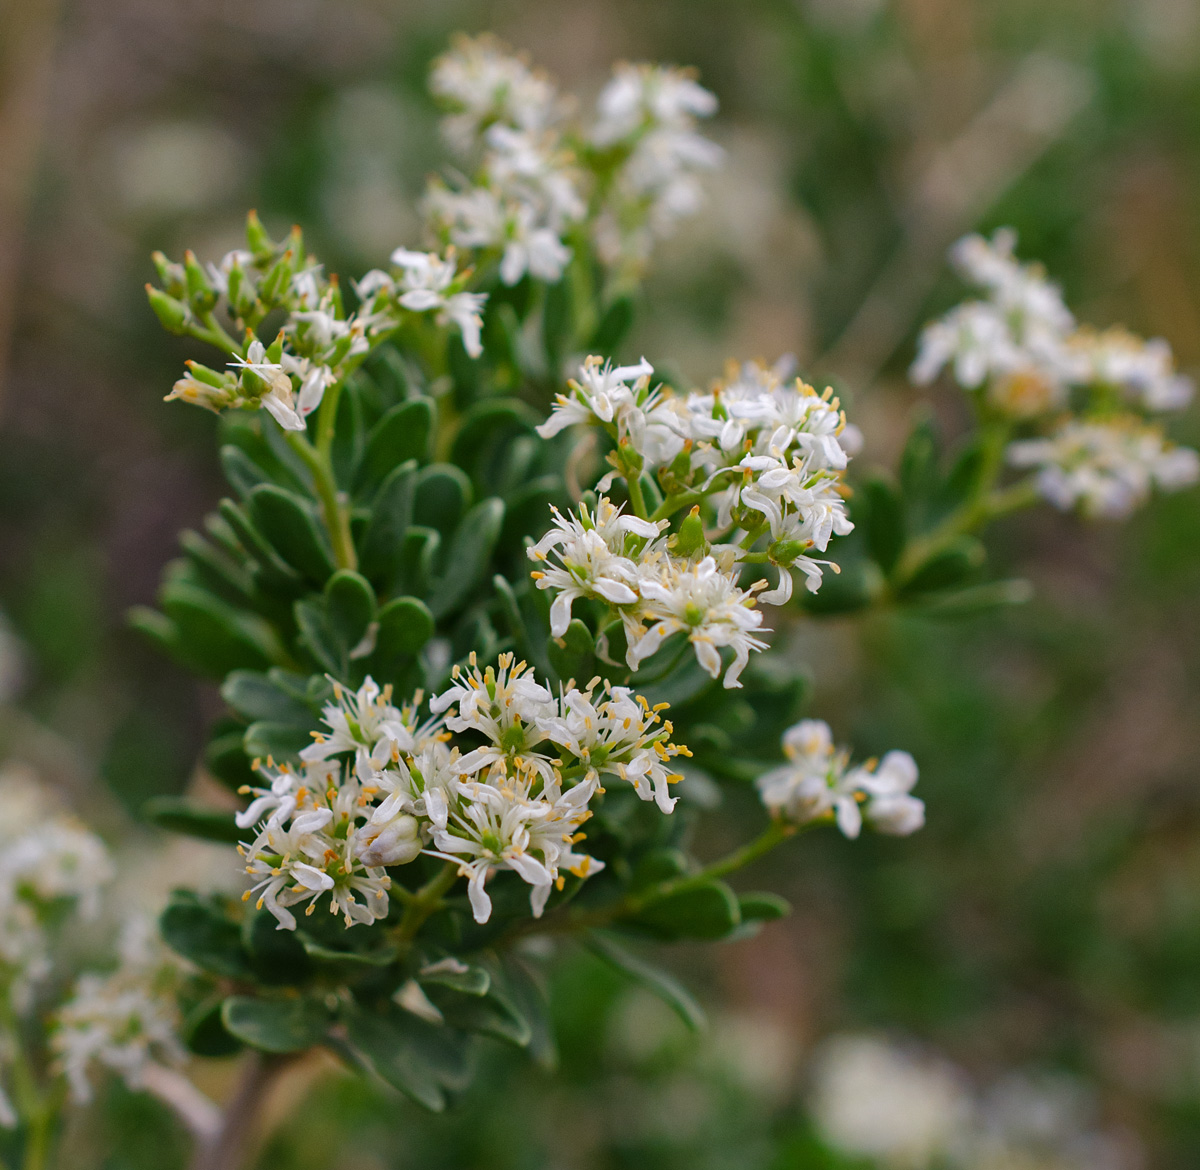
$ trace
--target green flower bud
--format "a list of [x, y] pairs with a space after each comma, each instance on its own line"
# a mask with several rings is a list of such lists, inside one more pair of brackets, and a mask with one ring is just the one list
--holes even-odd
[[700, 517], [699, 506], [694, 506], [682, 522], [677, 533], [672, 537], [670, 543], [671, 551], [681, 557], [690, 558], [706, 555], [710, 545], [705, 537], [703, 523]]
[[251, 210], [247, 215], [246, 236], [248, 249], [254, 256], [256, 260], [264, 261], [273, 256], [276, 250], [276, 246], [270, 238], [262, 224], [255, 210]]
[[180, 335], [185, 332], [191, 315], [187, 306], [175, 298], [147, 283], [146, 290], [151, 307], [166, 330]]
[[194, 312], [201, 314], [209, 312], [217, 303], [218, 295], [192, 250], [185, 251], [184, 265], [188, 300]]
[[810, 542], [791, 540], [778, 540], [772, 542], [768, 547], [767, 553], [771, 562], [782, 567], [790, 567], [801, 554], [810, 546]]

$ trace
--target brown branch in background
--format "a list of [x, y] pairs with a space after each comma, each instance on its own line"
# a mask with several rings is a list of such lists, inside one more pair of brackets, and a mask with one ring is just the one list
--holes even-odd
[[900, 212], [904, 236], [858, 310], [835, 344], [815, 364], [820, 370], [835, 374], [858, 388], [870, 385], [906, 335], [919, 308], [938, 278], [946, 248], [975, 222], [1047, 149], [1091, 98], [1091, 81], [1078, 67], [1038, 53], [1026, 57], [1011, 79], [957, 137], [940, 149], [914, 185]]
[[50, 88], [60, 0], [1, 0], [0, 5], [0, 159], [4, 159], [0, 171], [0, 408], [2, 404], [12, 345], [26, 219], [37, 175], [37, 164]]
[[290, 1055], [274, 1056], [252, 1051], [246, 1054], [240, 1075], [222, 1117], [219, 1129], [210, 1141], [200, 1143], [191, 1165], [191, 1170], [237, 1170], [245, 1164], [259, 1135], [261, 1113], [267, 1097], [280, 1073], [294, 1061], [295, 1057]]

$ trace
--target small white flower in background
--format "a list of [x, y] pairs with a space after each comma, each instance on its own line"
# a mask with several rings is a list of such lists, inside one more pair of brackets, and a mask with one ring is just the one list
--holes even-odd
[[973, 1105], [965, 1078], [945, 1061], [905, 1050], [885, 1040], [870, 1035], [844, 1035], [832, 1037], [816, 1052], [812, 1067], [813, 1090], [810, 1104], [818, 1132], [828, 1144], [854, 1157], [875, 1159], [890, 1170], [930, 1170], [956, 1151], [963, 1131], [971, 1122]]
[[950, 253], [951, 261], [965, 279], [988, 292], [993, 303], [1012, 321], [1020, 336], [1044, 334], [1061, 337], [1074, 328], [1074, 318], [1063, 301], [1060, 287], [1047, 279], [1041, 264], [1021, 264], [1015, 257], [1016, 233], [1011, 227], [996, 230], [991, 242], [977, 234], [968, 235], [954, 245]]
[[56, 905], [66, 904], [72, 914], [92, 918], [98, 909], [100, 890], [114, 875], [109, 853], [100, 839], [69, 816], [64, 815], [30, 770], [11, 766], [0, 773], [0, 806], [5, 810], [0, 822], [0, 993], [8, 998], [11, 1010], [22, 1013], [29, 1008], [35, 987], [50, 971], [50, 920], [60, 918]]
[[1037, 469], [1036, 487], [1047, 501], [1063, 511], [1078, 507], [1085, 515], [1113, 520], [1126, 517], [1147, 500], [1153, 488], [1168, 491], [1179, 490], [1200, 481], [1200, 458], [1194, 450], [1166, 442], [1159, 428], [1124, 415], [1103, 423], [1069, 419], [1050, 437], [1017, 441], [1008, 447], [1008, 459], [1012, 466]]
[[716, 113], [717, 98], [698, 84], [689, 71], [660, 66], [620, 64], [597, 100], [597, 117], [590, 134], [591, 143], [598, 149], [626, 151], [611, 180], [609, 197], [594, 225], [593, 237], [602, 259], [610, 264], [643, 262], [655, 237], [667, 234], [678, 219], [695, 212], [703, 197], [696, 175], [719, 165], [725, 152], [695, 131], [697, 120]]
[[455, 39], [453, 48], [434, 61], [429, 84], [431, 92], [455, 112], [443, 121], [443, 130], [450, 145], [463, 153], [473, 148], [490, 125], [502, 124], [525, 130], [543, 129], [556, 119], [560, 103], [555, 88], [547, 77], [531, 69], [523, 58], [510, 52], [496, 39], [485, 35], [473, 38], [462, 36]]
[[91, 1073], [98, 1067], [118, 1073], [131, 1088], [141, 1088], [151, 1065], [181, 1065], [185, 1056], [177, 1034], [180, 1023], [174, 993], [181, 972], [178, 962], [158, 940], [151, 923], [133, 919], [122, 931], [119, 966], [109, 975], [88, 974], [78, 980], [72, 998], [60, 1009], [51, 1041], [57, 1064], [66, 1077], [74, 1099], [82, 1104], [92, 1097]]
[[1081, 380], [1118, 387], [1135, 402], [1151, 412], [1164, 412], [1184, 409], [1192, 399], [1195, 387], [1191, 379], [1176, 372], [1171, 346], [1163, 339], [1142, 340], [1120, 327], [1097, 332], [1081, 328], [1071, 340], [1073, 350], [1084, 365]]
[[855, 839], [861, 831], [864, 816], [875, 829], [889, 835], [909, 835], [924, 825], [924, 802], [910, 794], [919, 776], [916, 764], [909, 752], [890, 751], [877, 766], [874, 761], [850, 769], [850, 752], [835, 745], [828, 723], [817, 720], [803, 720], [784, 732], [781, 745], [789, 762], [758, 777], [757, 784], [761, 799], [773, 816], [801, 824], [832, 815], [845, 836]]

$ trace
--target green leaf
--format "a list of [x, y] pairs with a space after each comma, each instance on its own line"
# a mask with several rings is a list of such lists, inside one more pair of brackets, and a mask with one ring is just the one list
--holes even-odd
[[390, 602], [380, 610], [375, 648], [365, 664], [375, 677], [384, 681], [395, 681], [407, 668], [432, 635], [435, 627], [434, 618], [426, 604], [416, 597], [400, 597]]
[[241, 448], [232, 444], [225, 444], [220, 449], [219, 456], [223, 472], [231, 487], [244, 499], [260, 484], [272, 482], [270, 475], [262, 468]]
[[365, 578], [352, 570], [345, 569], [337, 571], [325, 585], [325, 605], [329, 629], [347, 656], [361, 643], [376, 612], [376, 602], [374, 590]]
[[244, 730], [240, 727], [213, 737], [206, 746], [204, 754], [204, 765], [211, 774], [235, 792], [244, 785], [254, 784], [255, 776], [244, 748]]
[[239, 714], [250, 720], [261, 720], [307, 727], [313, 724], [313, 712], [292, 694], [279, 686], [269, 673], [250, 671], [233, 671], [220, 688], [221, 697]]
[[574, 322], [574, 307], [570, 279], [565, 276], [546, 289], [542, 323], [542, 337], [548, 370], [552, 382], [557, 382], [564, 354], [571, 341]]
[[491, 976], [485, 967], [459, 962], [466, 969], [461, 971], [446, 968], [429, 971], [426, 968], [437, 964], [428, 964], [417, 972], [417, 980], [423, 984], [432, 984], [446, 987], [466, 995], [481, 996], [488, 994], [491, 984]]
[[879, 569], [872, 561], [862, 559], [842, 563], [840, 574], [826, 572], [819, 591], [815, 594], [804, 591], [800, 596], [803, 607], [811, 613], [830, 615], [854, 612], [870, 605], [883, 586]]
[[398, 570], [405, 536], [412, 521], [417, 475], [417, 463], [410, 460], [393, 470], [381, 484], [371, 507], [371, 514], [361, 544], [361, 569], [366, 576], [389, 585]]
[[252, 978], [248, 957], [242, 945], [239, 924], [228, 917], [225, 908], [216, 896], [204, 898], [189, 890], [175, 890], [159, 919], [159, 928], [164, 941], [179, 954], [204, 970], [220, 976], [237, 979]]
[[182, 1024], [181, 1037], [188, 1050], [197, 1055], [217, 1058], [232, 1055], [242, 1048], [242, 1042], [225, 1028], [222, 1017], [222, 999], [204, 1001], [188, 1013]]
[[[265, 908], [253, 910], [242, 922], [241, 936], [252, 970], [260, 982], [274, 986], [297, 985], [305, 982], [312, 977], [314, 965], [296, 932], [280, 928], [274, 916]], [[295, 912], [302, 922], [304, 917], [304, 907], [299, 907]]]
[[422, 1022], [413, 1017], [405, 1019], [396, 1009], [370, 1012], [352, 1002], [343, 1008], [342, 1015], [350, 1042], [367, 1060], [374, 1071], [386, 1082], [431, 1111], [440, 1112], [446, 1107], [446, 1097], [436, 1065], [429, 1059], [427, 1051], [430, 1026], [421, 1027]]
[[356, 387], [351, 381], [343, 385], [338, 402], [330, 458], [336, 482], [345, 487], [354, 484], [364, 452], [365, 442], [362, 407]]
[[948, 511], [961, 504], [979, 488], [980, 480], [986, 466], [986, 453], [982, 435], [975, 435], [958, 454], [938, 494], [938, 501], [943, 510]]
[[243, 510], [231, 500], [225, 499], [218, 504], [219, 517], [224, 520], [252, 561], [256, 563], [255, 579], [265, 589], [288, 596], [294, 596], [303, 591], [304, 584], [300, 575], [285, 562], [258, 531]]
[[246, 996], [232, 996], [223, 1001], [221, 1017], [225, 1027], [231, 1034], [250, 1046], [272, 1053], [286, 1053], [304, 1050], [322, 1042], [329, 1024], [329, 1015], [322, 1004], [308, 998], [262, 999]]
[[740, 908], [736, 897], [726, 884], [716, 881], [705, 881], [648, 902], [636, 915], [620, 920], [665, 940], [692, 939], [719, 939], [731, 933], [740, 923]]
[[323, 600], [302, 599], [295, 602], [294, 609], [295, 620], [300, 632], [300, 640], [317, 664], [319, 669], [341, 679], [347, 677], [348, 657], [345, 649], [331, 630]]
[[389, 966], [396, 960], [398, 952], [395, 946], [387, 945], [376, 950], [363, 952], [326, 947], [298, 932], [298, 936], [307, 955], [317, 963], [340, 965], [352, 968], [380, 968]]
[[370, 432], [355, 485], [361, 493], [368, 493], [380, 485], [402, 464], [410, 460], [425, 462], [429, 457], [431, 435], [436, 414], [432, 399], [421, 397], [402, 402], [388, 411]]
[[180, 535], [180, 543], [186, 555], [188, 565], [198, 583], [236, 606], [253, 606], [256, 601], [253, 578], [249, 570], [238, 560], [234, 559], [196, 532], [187, 530]]
[[437, 530], [425, 527], [413, 526], [405, 534], [399, 560], [401, 571], [393, 577], [392, 586], [394, 590], [410, 594], [426, 593], [433, 577], [434, 566], [441, 543], [441, 536]]
[[282, 762], [296, 757], [302, 749], [313, 742], [310, 730], [291, 724], [284, 724], [266, 721], [259, 721], [250, 725], [244, 733], [243, 744], [245, 753], [251, 760], [271, 758]]
[[659, 847], [647, 851], [636, 863], [631, 881], [631, 889], [638, 890], [684, 875], [688, 872], [689, 864], [687, 856], [681, 850], [671, 847]]
[[862, 489], [866, 505], [866, 541], [869, 554], [885, 575], [891, 574], [906, 543], [906, 528], [903, 502], [894, 487], [884, 479], [878, 476], [868, 480]]
[[143, 814], [147, 820], [168, 831], [212, 841], [230, 844], [237, 844], [246, 834], [236, 826], [233, 813], [198, 805], [183, 797], [163, 795], [151, 798], [143, 805]]
[[478, 504], [467, 513], [455, 531], [446, 554], [444, 572], [432, 583], [429, 594], [430, 609], [436, 618], [444, 617], [464, 603], [485, 578], [492, 554], [503, 524], [504, 504], [498, 497], [489, 497]]
[[588, 345], [588, 352], [612, 354], [617, 351], [632, 325], [635, 313], [634, 299], [627, 294], [614, 299], [604, 312]]
[[932, 555], [907, 578], [898, 590], [898, 595], [905, 599], [963, 584], [982, 566], [986, 559], [986, 551], [980, 541], [973, 537], [962, 536], [940, 551]]
[[553, 1071], [558, 1065], [558, 1055], [547, 997], [544, 989], [532, 970], [525, 962], [511, 954], [505, 954], [501, 967], [505, 979], [499, 990], [519, 1015], [528, 1022], [531, 1034], [527, 1047], [534, 1062], [545, 1071]]
[[472, 499], [473, 491], [469, 478], [461, 469], [450, 464], [434, 464], [424, 468], [418, 473], [413, 513], [414, 524], [435, 529], [446, 536], [456, 527]]
[[912, 612], [928, 617], [948, 620], [973, 617], [998, 609], [1027, 603], [1034, 595], [1033, 585], [1025, 579], [1012, 579], [985, 583], [948, 593], [944, 592], [927, 599], [922, 599]]
[[593, 637], [587, 626], [578, 619], [573, 619], [561, 639], [550, 638], [547, 643], [547, 656], [560, 681], [565, 684], [569, 679], [573, 679], [582, 686], [595, 675], [595, 662]]
[[235, 608], [202, 588], [180, 582], [169, 582], [162, 588], [161, 603], [166, 614], [173, 624], [173, 642], [178, 657], [201, 673], [221, 677], [238, 668], [265, 669], [280, 652], [271, 628], [263, 619]]
[[920, 504], [927, 503], [937, 489], [939, 483], [937, 434], [931, 418], [926, 417], [917, 422], [910, 434], [901, 457], [900, 468], [900, 483], [905, 500]]
[[[450, 451], [453, 463], [467, 471], [479, 493], [497, 494], [509, 486], [503, 482], [505, 466], [514, 440], [531, 436], [538, 419], [532, 408], [518, 399], [489, 398], [477, 403], [466, 413]], [[536, 449], [541, 441], [534, 439]]]
[[327, 537], [318, 522], [311, 506], [296, 495], [274, 485], [264, 484], [254, 489], [247, 498], [250, 517], [255, 527], [285, 562], [319, 585], [323, 585], [334, 570], [334, 563]]
[[586, 945], [595, 955], [614, 968], [626, 975], [666, 1003], [693, 1032], [701, 1032], [707, 1023], [703, 1010], [687, 989], [674, 976], [630, 952], [605, 935], [594, 933], [587, 938]]
[[743, 922], [772, 921], [783, 917], [789, 913], [791, 908], [786, 899], [769, 892], [751, 892], [738, 896], [741, 918]]
[[502, 989], [502, 983], [494, 972], [488, 994], [482, 997], [470, 994], [466, 995], [435, 985], [427, 987], [428, 998], [439, 1008], [448, 1024], [466, 1031], [479, 1033], [521, 1048], [527, 1047], [533, 1036], [532, 1026], [509, 996]]

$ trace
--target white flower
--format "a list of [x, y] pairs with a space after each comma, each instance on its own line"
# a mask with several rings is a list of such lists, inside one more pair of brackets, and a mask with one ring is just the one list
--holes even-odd
[[486, 878], [496, 868], [511, 869], [532, 887], [530, 897], [532, 915], [540, 918], [555, 882], [561, 884], [560, 867], [582, 878], [603, 868], [604, 864], [571, 848], [579, 838], [575, 830], [592, 815], [586, 806], [595, 790], [595, 782], [583, 781], [552, 800], [534, 798], [519, 787], [477, 782], [461, 786], [466, 797], [452, 815], [447, 829], [433, 832], [438, 849], [432, 854], [460, 863], [460, 873], [468, 878], [468, 894], [476, 922], [484, 923], [490, 918], [491, 900], [485, 889]]
[[917, 779], [917, 766], [908, 752], [889, 752], [877, 768], [873, 762], [850, 769], [848, 752], [835, 746], [828, 723], [817, 720], [804, 720], [785, 731], [781, 744], [789, 762], [758, 777], [757, 784], [761, 799], [773, 816], [804, 824], [832, 814], [844, 836], [855, 839], [861, 831], [863, 817], [862, 802], [867, 801], [866, 814], [868, 821], [880, 831], [892, 835], [909, 835], [924, 824], [924, 803], [910, 794]]
[[176, 1033], [180, 1022], [173, 992], [178, 979], [178, 964], [162, 944], [151, 944], [146, 924], [133, 920], [122, 930], [120, 966], [108, 976], [86, 975], [78, 980], [72, 998], [60, 1009], [50, 1042], [59, 1068], [67, 1078], [74, 1100], [81, 1103], [91, 1100], [90, 1070], [97, 1065], [118, 1073], [131, 1088], [140, 1088], [149, 1070], [160, 1062], [180, 1064], [185, 1054]]
[[649, 390], [649, 380], [654, 368], [643, 358], [636, 366], [614, 367], [597, 356], [589, 356], [581, 367], [579, 380], [569, 381], [570, 395], [559, 394], [549, 419], [536, 429], [541, 437], [550, 438], [568, 426], [589, 421], [594, 418], [604, 424], [614, 424], [621, 436], [636, 433], [645, 423], [645, 411], [652, 408], [657, 399]]
[[[266, 361], [266, 351], [261, 341], [255, 339], [249, 346], [246, 358], [235, 358], [229, 365], [244, 372], [249, 372], [266, 384], [266, 389], [259, 398], [260, 405], [266, 409], [284, 430], [301, 431], [307, 429], [304, 417], [299, 413], [292, 381], [280, 363], [274, 363]], [[313, 395], [310, 389], [309, 402]]]
[[550, 740], [567, 751], [587, 769], [586, 778], [590, 780], [609, 773], [631, 783], [642, 800], [654, 800], [663, 813], [672, 813], [676, 800], [669, 795], [669, 785], [680, 777], [668, 771], [665, 765], [674, 755], [691, 755], [686, 749], [668, 742], [672, 729], [670, 722], [661, 723], [659, 713], [667, 704], [652, 709], [643, 697], [633, 695], [630, 689], [605, 683], [599, 699], [593, 693], [598, 680], [593, 680], [585, 690], [571, 689], [560, 700], [560, 713], [542, 722], [542, 728]]
[[415, 313], [437, 310], [439, 323], [452, 322], [460, 329], [464, 347], [470, 357], [477, 358], [482, 352], [481, 336], [482, 322], [481, 310], [487, 298], [486, 294], [463, 291], [453, 291], [458, 275], [453, 258], [443, 258], [434, 253], [421, 253], [401, 248], [392, 253], [391, 262], [403, 272], [399, 284], [401, 292], [397, 303]]
[[971, 1122], [972, 1102], [960, 1074], [942, 1061], [912, 1055], [885, 1041], [869, 1036], [841, 1035], [827, 1041], [814, 1058], [813, 1116], [820, 1134], [832, 1146], [855, 1158], [868, 1158], [894, 1170], [922, 1170], [938, 1164], [956, 1149], [958, 1139]]
[[1164, 339], [1143, 340], [1120, 328], [1097, 333], [1081, 328], [1072, 339], [1072, 346], [1083, 362], [1079, 380], [1119, 387], [1146, 409], [1154, 412], [1180, 410], [1189, 403], [1195, 391], [1191, 379], [1176, 372], [1171, 348]]
[[638, 588], [644, 603], [644, 622], [653, 623], [639, 640], [629, 646], [628, 662], [635, 671], [642, 661], [656, 652], [671, 634], [685, 631], [702, 667], [715, 679], [723, 668], [718, 648], [729, 647], [734, 650], [734, 660], [726, 672], [724, 682], [726, 688], [740, 687], [739, 676], [747, 664], [750, 651], [766, 649], [767, 644], [751, 632], [761, 628], [762, 614], [754, 609], [752, 593], [739, 589], [733, 575], [719, 570], [713, 556], [708, 556], [695, 565], [664, 562], [659, 577], [652, 579], [642, 578]]
[[1016, 232], [1010, 228], [997, 229], [990, 242], [975, 233], [958, 241], [950, 250], [951, 261], [965, 278], [988, 292], [992, 301], [1012, 320], [1019, 334], [1043, 332], [1062, 336], [1074, 327], [1074, 319], [1062, 299], [1061, 288], [1047, 280], [1041, 265], [1020, 263], [1015, 259]]
[[1037, 468], [1037, 487], [1047, 501], [1065, 511], [1077, 506], [1087, 515], [1103, 518], [1123, 518], [1145, 502], [1154, 486], [1166, 491], [1180, 490], [1200, 480], [1200, 458], [1194, 450], [1168, 443], [1159, 429], [1128, 416], [1101, 422], [1068, 420], [1051, 437], [1014, 442], [1008, 447], [1008, 459], [1014, 466]]
[[[556, 524], [527, 552], [531, 560], [549, 566], [532, 574], [539, 589], [554, 589], [557, 595], [551, 607], [550, 620], [552, 636], [561, 638], [569, 627], [573, 602], [579, 597], [598, 598], [618, 607], [638, 602], [638, 566], [630, 555], [635, 545], [659, 536], [660, 526], [623, 513], [602, 495], [591, 514], [583, 504], [578, 515], [565, 518], [552, 506]], [[556, 567], [547, 560], [552, 553], [559, 563]]]
[[558, 101], [554, 86], [546, 77], [531, 70], [524, 60], [508, 51], [500, 42], [488, 35], [474, 38], [457, 37], [453, 49], [435, 60], [430, 79], [430, 90], [456, 112], [442, 124], [450, 145], [464, 152], [476, 144], [487, 125], [501, 123], [524, 129], [541, 129], [556, 117]]
[[392, 689], [390, 684], [381, 689], [369, 675], [357, 692], [349, 691], [333, 679], [335, 701], [323, 707], [322, 718], [328, 732], [313, 733], [314, 743], [300, 751], [302, 761], [318, 761], [343, 753], [356, 753], [361, 748], [366, 750], [375, 766], [381, 768], [399, 751], [412, 752], [420, 749], [420, 742], [437, 734], [437, 721], [418, 726], [415, 706], [395, 707], [391, 702]]
[[918, 779], [918, 770], [915, 760], [908, 752], [892, 751], [885, 755], [873, 771], [868, 767], [858, 769], [853, 781], [869, 798], [865, 810], [866, 819], [876, 830], [892, 836], [907, 836], [923, 827], [925, 819], [925, 806], [923, 801], [910, 794]]

